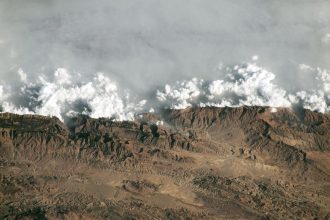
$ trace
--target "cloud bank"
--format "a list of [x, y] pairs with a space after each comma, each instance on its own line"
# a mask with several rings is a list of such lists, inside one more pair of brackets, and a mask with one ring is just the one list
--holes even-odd
[[[71, 117], [77, 114], [84, 114], [94, 118], [103, 117], [112, 118], [116, 120], [134, 120], [135, 116], [141, 112], [158, 111], [165, 108], [182, 109], [193, 106], [214, 106], [221, 107], [228, 106], [232, 107], [243, 106], [269, 106], [274, 108], [279, 107], [299, 107], [325, 113], [330, 111], [330, 72], [326, 70], [309, 66], [305, 64], [300, 64], [301, 71], [315, 78], [318, 89], [300, 90], [293, 92], [288, 92], [275, 83], [275, 74], [257, 65], [255, 56], [252, 61], [232, 66], [220, 66], [219, 75], [226, 75], [222, 79], [214, 80], [208, 80], [197, 78], [189, 80], [178, 81], [172, 84], [167, 84], [162, 88], [153, 91], [153, 96], [145, 97], [136, 95], [132, 97], [133, 92], [126, 88], [118, 87], [118, 83], [107, 77], [102, 73], [96, 73], [91, 81], [84, 82], [80, 73], [71, 73], [66, 69], [58, 68], [50, 79], [41, 75], [37, 81], [31, 81], [27, 78], [27, 74], [22, 69], [18, 69], [17, 76], [21, 84], [15, 88], [10, 87], [0, 84], [0, 102], [2, 106], [2, 111], [23, 114], [37, 114], [55, 116], [63, 120], [67, 117]], [[13, 91], [21, 91], [17, 94]], [[21, 100], [25, 101], [23, 105]]]
[[[84, 112], [94, 117], [116, 117], [122, 119], [131, 118], [136, 112], [165, 107], [181, 108], [191, 105], [202, 105], [236, 106], [241, 105], [300, 106], [324, 112], [328, 109], [330, 54], [330, 0], [318, 0], [267, 1], [259, 0], [184, 0], [179, 2], [174, 0], [140, 0], [132, 1], [100, 0], [96, 1], [66, 0], [0, 0], [0, 99], [2, 110], [56, 115], [63, 118], [69, 112]], [[250, 58], [256, 53], [259, 57]], [[219, 61], [222, 66], [219, 71]]]
[[[23, 114], [35, 114], [55, 116], [62, 120], [66, 117], [70, 117], [76, 114], [84, 114], [94, 118], [105, 117], [113, 118], [117, 120], [133, 120], [135, 113], [142, 109], [146, 101], [141, 99], [139, 102], [133, 102], [130, 98], [128, 93], [124, 94], [119, 92], [115, 83], [101, 73], [96, 73], [91, 82], [85, 82], [79, 81], [79, 75], [69, 73], [66, 69], [60, 68], [56, 70], [52, 79], [48, 79], [42, 76], [34, 82], [29, 82], [25, 74], [21, 68], [18, 72], [22, 83], [20, 87], [14, 89], [20, 91], [17, 95], [11, 87], [0, 86], [0, 99], [2, 102], [2, 111]], [[13, 104], [19, 100], [29, 101], [23, 105], [17, 105]], [[5, 93], [9, 95], [1, 95]], [[72, 80], [75, 76], [75, 81]]]
[[172, 85], [166, 85], [164, 90], [157, 90], [157, 99], [171, 108], [180, 109], [192, 106], [216, 106], [221, 107], [228, 106], [232, 107], [243, 106], [258, 106], [285, 107], [289, 108], [295, 106], [321, 112], [328, 112], [330, 109], [330, 72], [319, 68], [314, 68], [305, 64], [300, 65], [301, 71], [315, 79], [317, 87], [309, 90], [300, 90], [293, 92], [289, 92], [282, 88], [274, 82], [275, 74], [259, 66], [255, 63], [245, 63], [231, 67], [222, 68], [221, 71], [226, 73], [224, 79], [212, 81], [208, 81], [194, 78], [188, 81], [177, 82]]

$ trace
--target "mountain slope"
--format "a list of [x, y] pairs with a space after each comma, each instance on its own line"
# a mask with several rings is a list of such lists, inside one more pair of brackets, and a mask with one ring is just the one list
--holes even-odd
[[94, 119], [84, 116], [68, 119], [65, 125], [56, 118], [28, 115], [0, 114], [0, 141], [1, 169], [0, 184], [1, 218], [72, 219], [76, 218], [95, 219], [123, 219], [202, 219], [310, 219], [314, 218], [325, 219], [330, 218], [330, 115], [303, 110], [296, 112], [289, 109], [279, 109], [275, 113], [269, 107], [209, 108], [190, 108], [182, 110], [165, 110], [159, 114], [142, 114], [133, 122], [116, 122], [106, 118]]

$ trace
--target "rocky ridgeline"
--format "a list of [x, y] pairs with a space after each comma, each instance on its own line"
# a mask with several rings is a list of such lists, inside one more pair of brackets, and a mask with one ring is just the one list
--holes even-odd
[[[269, 108], [265, 107], [215, 108], [209, 108], [191, 108], [183, 110], [166, 110], [159, 116], [147, 114], [132, 122], [118, 122], [103, 118], [95, 119], [84, 116], [70, 119], [67, 126], [56, 118], [33, 115], [18, 115], [6, 113], [0, 115], [0, 145], [1, 155], [11, 158], [23, 158], [38, 160], [48, 157], [67, 159], [73, 159], [84, 162], [93, 163], [111, 164], [121, 162], [132, 163], [150, 157], [156, 156], [179, 160], [183, 159], [169, 154], [166, 150], [173, 149], [201, 152], [206, 151], [224, 155], [237, 154], [251, 160], [257, 160], [266, 164], [306, 169], [306, 151], [328, 151], [330, 147], [330, 121], [328, 115], [312, 112], [305, 109], [302, 116], [288, 109], [280, 109], [275, 113], [271, 112]], [[151, 118], [157, 118], [163, 120], [165, 124], [161, 126], [156, 125]]]
[[[172, 155], [167, 155], [161, 150], [166, 149], [180, 148], [188, 150], [193, 150], [188, 138], [184, 137], [179, 133], [174, 133], [168, 130], [146, 122], [115, 122], [109, 119], [93, 119], [83, 116], [71, 119], [68, 127], [56, 118], [54, 118], [32, 115], [18, 115], [6, 113], [0, 115], [0, 148], [2, 156], [15, 159], [22, 158], [34, 160], [40, 160], [46, 157], [65, 159], [73, 159], [81, 162], [109, 164], [120, 162], [133, 163], [140, 159], [155, 155], [167, 157]], [[183, 158], [171, 158], [178, 160]]]
[[165, 110], [157, 114], [141, 114], [133, 121], [119, 122], [104, 118], [94, 119], [83, 115], [68, 119], [63, 123], [56, 118], [33, 115], [18, 115], [7, 113], [0, 114], [0, 219], [176, 219], [329, 219], [330, 213], [330, 159], [330, 116], [306, 110], [277, 109], [276, 113], [267, 107], [256, 107], [222, 108], [209, 107], [205, 108], [189, 108], [182, 110]]

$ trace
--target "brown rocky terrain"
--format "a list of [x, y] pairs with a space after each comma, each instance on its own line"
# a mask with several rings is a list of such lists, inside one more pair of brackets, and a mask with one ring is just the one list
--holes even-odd
[[330, 219], [330, 115], [305, 110], [295, 111], [288, 109], [279, 109], [273, 113], [269, 107], [209, 108], [190, 108], [183, 110], [165, 110], [159, 114], [142, 114], [133, 122], [118, 122], [105, 118], [94, 119], [83, 116], [67, 119], [65, 124], [55, 118], [31, 115], [0, 114], [0, 219]]

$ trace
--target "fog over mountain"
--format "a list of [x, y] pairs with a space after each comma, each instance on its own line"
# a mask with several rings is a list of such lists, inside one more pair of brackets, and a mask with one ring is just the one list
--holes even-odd
[[54, 115], [62, 119], [73, 114], [82, 113], [95, 117], [114, 117], [119, 120], [132, 119], [136, 113], [161, 108], [183, 108], [194, 105], [209, 106], [267, 105], [274, 107], [302, 107], [321, 112], [330, 111], [330, 2], [326, 0], [306, 0], [276, 1], [246, 0], [232, 1], [226, 0], [154, 1], [150, 0], [124, 1], [101, 0], [97, 1], [33, 0], [1, 0], [0, 5], [0, 96], [1, 110], [19, 113], [34, 113], [46, 115]]

